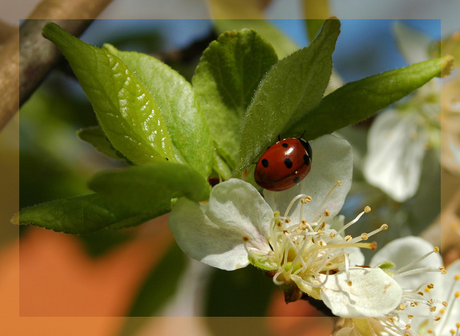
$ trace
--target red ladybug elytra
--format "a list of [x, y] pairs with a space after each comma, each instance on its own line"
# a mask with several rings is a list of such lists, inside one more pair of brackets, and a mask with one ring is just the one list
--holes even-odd
[[257, 184], [265, 189], [273, 191], [279, 191], [288, 189], [294, 186], [304, 179], [311, 170], [312, 154], [312, 149], [308, 142], [301, 138], [287, 138], [277, 142], [265, 151], [257, 163], [254, 173], [255, 180]]

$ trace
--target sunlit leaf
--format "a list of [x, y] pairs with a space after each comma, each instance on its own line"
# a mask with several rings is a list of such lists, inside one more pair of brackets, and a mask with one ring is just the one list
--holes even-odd
[[227, 32], [222, 35], [205, 50], [192, 81], [198, 99], [211, 131], [212, 136], [217, 145], [220, 154], [233, 169], [234, 169], [238, 153], [240, 138], [240, 130], [242, 119], [260, 81], [266, 73], [277, 62], [277, 57], [272, 47], [266, 42], [254, 31], [248, 29], [237, 32]]
[[120, 51], [109, 45], [103, 45], [108, 51], [120, 58], [153, 95], [159, 107], [173, 144], [181, 153], [187, 163], [207, 178], [211, 172], [213, 160], [212, 154], [213, 148], [209, 129], [191, 86], [182, 76], [165, 64], [151, 56], [141, 53]]
[[322, 135], [331, 133], [346, 126], [356, 123], [369, 117], [380, 110], [399, 100], [423, 85], [436, 76], [440, 76], [451, 68], [453, 60], [448, 56], [419, 63], [403, 68], [389, 71], [346, 84], [325, 97], [318, 106], [307, 114], [295, 125], [282, 134], [301, 134], [305, 131], [304, 139], [309, 140], [314, 139]]
[[258, 19], [260, 20], [240, 19], [229, 19], [225, 20], [215, 20], [215, 28], [218, 33], [222, 33], [233, 30], [252, 29], [262, 36], [266, 41], [272, 45], [278, 56], [281, 59], [289, 55], [299, 49], [299, 47], [291, 38], [286, 35], [270, 22], [266, 20]]
[[172, 161], [181, 160], [171, 141], [170, 137], [159, 108], [153, 96], [148, 90], [120, 59], [106, 50], [95, 47], [85, 43], [71, 35], [54, 23], [48, 23], [43, 29], [43, 35], [57, 45], [69, 62], [82, 87], [92, 104], [102, 128], [112, 144], [118, 150], [134, 163], [141, 163], [168, 159]]
[[332, 69], [332, 53], [335, 47], [335, 43], [340, 31], [340, 21], [336, 19], [331, 19], [326, 21], [321, 32], [311, 45], [298, 51], [278, 62], [262, 80], [255, 94], [244, 121], [241, 136], [240, 158], [234, 175], [238, 176], [259, 157], [266, 148], [274, 143], [278, 135], [289, 125], [295, 125], [302, 116], [306, 115], [309, 111], [318, 105], [329, 82]]

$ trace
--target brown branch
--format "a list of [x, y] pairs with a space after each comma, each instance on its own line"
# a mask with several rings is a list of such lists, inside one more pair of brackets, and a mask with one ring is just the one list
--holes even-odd
[[[41, 34], [43, 26], [52, 20], [28, 20], [22, 24], [20, 31], [20, 37], [19, 52], [20, 56], [19, 61], [20, 76], [19, 81], [19, 96], [20, 106], [27, 101], [30, 96], [38, 87], [44, 78], [59, 61], [63, 57], [61, 53], [54, 44], [44, 38]], [[53, 20], [55, 22], [73, 35], [78, 36], [88, 27], [92, 20]]]
[[0, 20], [0, 44], [2, 44], [6, 41], [17, 32], [17, 28], [12, 26], [7, 23]]
[[36, 89], [46, 75], [60, 59], [60, 55], [52, 44], [41, 36], [41, 28], [49, 21], [53, 20], [74, 35], [80, 35], [93, 19], [98, 16], [112, 0], [63, 0], [59, 1], [43, 0], [35, 9], [28, 20], [24, 22], [19, 31], [15, 32], [5, 43], [0, 51], [0, 92], [2, 92], [2, 99], [0, 103], [0, 131], [19, 109], [20, 103], [24, 103]]

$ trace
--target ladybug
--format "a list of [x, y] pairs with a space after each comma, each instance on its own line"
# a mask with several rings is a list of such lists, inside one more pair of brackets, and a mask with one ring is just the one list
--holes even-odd
[[288, 189], [294, 186], [304, 179], [311, 170], [312, 156], [312, 150], [310, 144], [302, 138], [286, 138], [277, 142], [265, 151], [256, 164], [254, 175], [256, 183], [263, 188], [273, 191], [280, 191]]

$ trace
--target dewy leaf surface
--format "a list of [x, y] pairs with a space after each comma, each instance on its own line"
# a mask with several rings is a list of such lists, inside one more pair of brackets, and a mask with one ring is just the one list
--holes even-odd
[[181, 164], [162, 162], [154, 162], [136, 166], [134, 166], [124, 169], [113, 170], [100, 172], [91, 178], [88, 184], [90, 189], [106, 197], [124, 205], [140, 213], [149, 213], [153, 208], [170, 206], [172, 198], [176, 198], [184, 196], [196, 202], [204, 201], [209, 198], [211, 187], [203, 177], [197, 172], [188, 166]]
[[138, 225], [143, 223], [149, 219], [154, 218], [170, 211], [170, 207], [165, 209], [159, 207], [155, 208], [150, 208], [148, 213], [141, 214], [101, 196], [96, 194], [92, 194], [70, 198], [62, 199], [37, 205], [24, 209], [11, 220], [15, 224], [28, 224], [41, 227], [59, 232], [63, 232], [73, 234], [82, 234], [96, 231], [115, 224], [118, 228]]
[[318, 105], [328, 84], [332, 70], [332, 54], [340, 29], [340, 21], [336, 19], [330, 19], [325, 21], [323, 28], [318, 36], [309, 47], [301, 49], [287, 57], [277, 63], [263, 79], [258, 88], [246, 115], [241, 134], [240, 158], [234, 175], [238, 176], [261, 155], [266, 148], [274, 143], [277, 136], [286, 127], [295, 123], [304, 115]]
[[245, 29], [239, 32], [232, 31], [223, 34], [206, 49], [196, 70], [192, 82], [203, 112], [209, 125], [213, 138], [221, 155], [231, 167], [235, 167], [238, 154], [241, 122], [246, 110], [250, 103], [258, 84], [265, 74], [278, 61], [274, 49], [254, 31]]
[[283, 133], [288, 134], [300, 134], [305, 131], [304, 138], [309, 141], [322, 135], [331, 133], [346, 126], [356, 123], [369, 117], [380, 110], [399, 100], [426, 83], [434, 77], [439, 76], [452, 66], [452, 56], [445, 57], [422, 62], [403, 68], [389, 71], [353, 82], [347, 84], [326, 96], [316, 108], [307, 114], [295, 125]]
[[213, 146], [209, 129], [191, 86], [182, 76], [165, 64], [151, 56], [135, 52], [126, 52], [120, 51], [110, 45], [104, 45], [104, 48], [121, 59], [152, 94], [159, 107], [173, 143], [189, 165], [206, 177], [210, 175], [213, 162]]
[[49, 23], [43, 29], [43, 35], [57, 45], [69, 62], [82, 87], [92, 104], [102, 128], [115, 148], [133, 162], [138, 164], [146, 162], [164, 160], [177, 161], [176, 153], [158, 106], [152, 95], [120, 59], [106, 50], [95, 47], [85, 43], [71, 35], [54, 23]]

